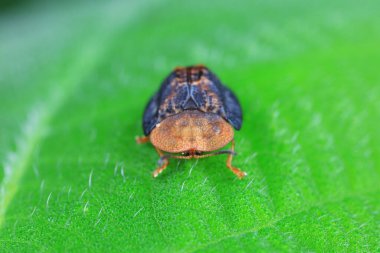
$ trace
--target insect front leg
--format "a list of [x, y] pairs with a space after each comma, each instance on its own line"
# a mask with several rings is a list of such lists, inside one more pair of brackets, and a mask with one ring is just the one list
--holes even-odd
[[228, 155], [226, 163], [226, 166], [240, 179], [241, 179], [247, 175], [247, 173], [238, 169], [238, 168], [232, 166], [232, 162], [235, 145], [235, 141], [233, 139], [231, 142], [231, 150], [233, 153]]
[[141, 144], [149, 142], [149, 136], [136, 136], [135, 141], [137, 142], [135, 143]]
[[166, 168], [169, 163], [168, 157], [167, 159], [162, 151], [155, 147], [156, 150], [160, 157], [159, 162], [158, 160], [159, 166], [156, 170], [153, 171], [152, 175], [153, 177], [157, 177], [162, 171], [166, 169]]

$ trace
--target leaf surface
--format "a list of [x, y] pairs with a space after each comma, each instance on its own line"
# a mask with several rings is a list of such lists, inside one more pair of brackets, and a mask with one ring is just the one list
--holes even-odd
[[[379, 3], [372, 1], [326, 1], [315, 3], [292, 1], [220, 1], [217, 5], [211, 1], [190, 1], [183, 3], [156, 1], [139, 1], [94, 3], [75, 3], [21, 5], [0, 15], [0, 122], [0, 159], [4, 168], [0, 172], [0, 248], [2, 252], [110, 251], [121, 252], [198, 252], [339, 251], [372, 252], [379, 251], [380, 217], [380, 77], [378, 72], [380, 33]], [[220, 156], [196, 161], [172, 161], [167, 169], [156, 179], [150, 178], [158, 158], [152, 146], [135, 144], [134, 137], [142, 134], [141, 119], [146, 102], [158, 88], [161, 81], [174, 67], [200, 63], [207, 65], [236, 93], [243, 107], [244, 118], [242, 130], [236, 133], [236, 147], [238, 154], [232, 162], [249, 174], [240, 182], [225, 166], [225, 157]]]

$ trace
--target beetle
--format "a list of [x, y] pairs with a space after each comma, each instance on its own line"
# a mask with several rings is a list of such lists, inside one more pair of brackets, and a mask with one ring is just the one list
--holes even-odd
[[[160, 158], [158, 162], [159, 166], [153, 173], [153, 177], [157, 177], [168, 165], [170, 158], [181, 159], [203, 158], [223, 154], [228, 154], [226, 165], [240, 180], [248, 174], [232, 166], [232, 159], [235, 154], [234, 129], [240, 130], [242, 123], [242, 110], [237, 98], [231, 90], [222, 84], [218, 77], [204, 65], [196, 65], [186, 67], [176, 67], [163, 81], [160, 88], [151, 98], [145, 108], [143, 116], [143, 129], [145, 137], [136, 137], [136, 143], [145, 143], [150, 141], [155, 148]], [[232, 148], [226, 150], [219, 150], [230, 143]]]

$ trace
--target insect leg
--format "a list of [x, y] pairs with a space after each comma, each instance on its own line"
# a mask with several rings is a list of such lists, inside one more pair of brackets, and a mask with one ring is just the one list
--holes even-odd
[[160, 157], [159, 162], [159, 166], [155, 171], [154, 169], [153, 174], [152, 172], [153, 177], [157, 177], [165, 168], [166, 170], [166, 168], [169, 163], [168, 157], [167, 159], [162, 151], [155, 147], [156, 150]]
[[238, 168], [232, 166], [232, 161], [234, 153], [235, 144], [235, 142], [233, 139], [231, 142], [231, 150], [233, 153], [229, 154], [226, 162], [226, 166], [240, 179], [241, 179], [247, 175], [247, 173], [238, 169]]
[[135, 143], [141, 144], [149, 142], [149, 136], [136, 136], [135, 141], [137, 142]]

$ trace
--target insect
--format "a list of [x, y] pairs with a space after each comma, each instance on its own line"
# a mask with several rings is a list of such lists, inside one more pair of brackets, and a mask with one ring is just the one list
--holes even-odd
[[[145, 143], [150, 141], [155, 148], [160, 157], [158, 161], [159, 167], [153, 171], [153, 177], [157, 177], [168, 165], [170, 158], [181, 159], [203, 158], [223, 154], [227, 154], [226, 166], [240, 179], [247, 174], [232, 165], [232, 159], [235, 154], [234, 129], [240, 130], [242, 123], [242, 112], [241, 107], [236, 97], [230, 89], [223, 85], [216, 75], [203, 65], [196, 65], [187, 67], [176, 67], [163, 82], [159, 90], [155, 93], [146, 106], [143, 117], [143, 128], [145, 136], [136, 138], [136, 143]], [[219, 150], [230, 143], [232, 148], [226, 150]]]

